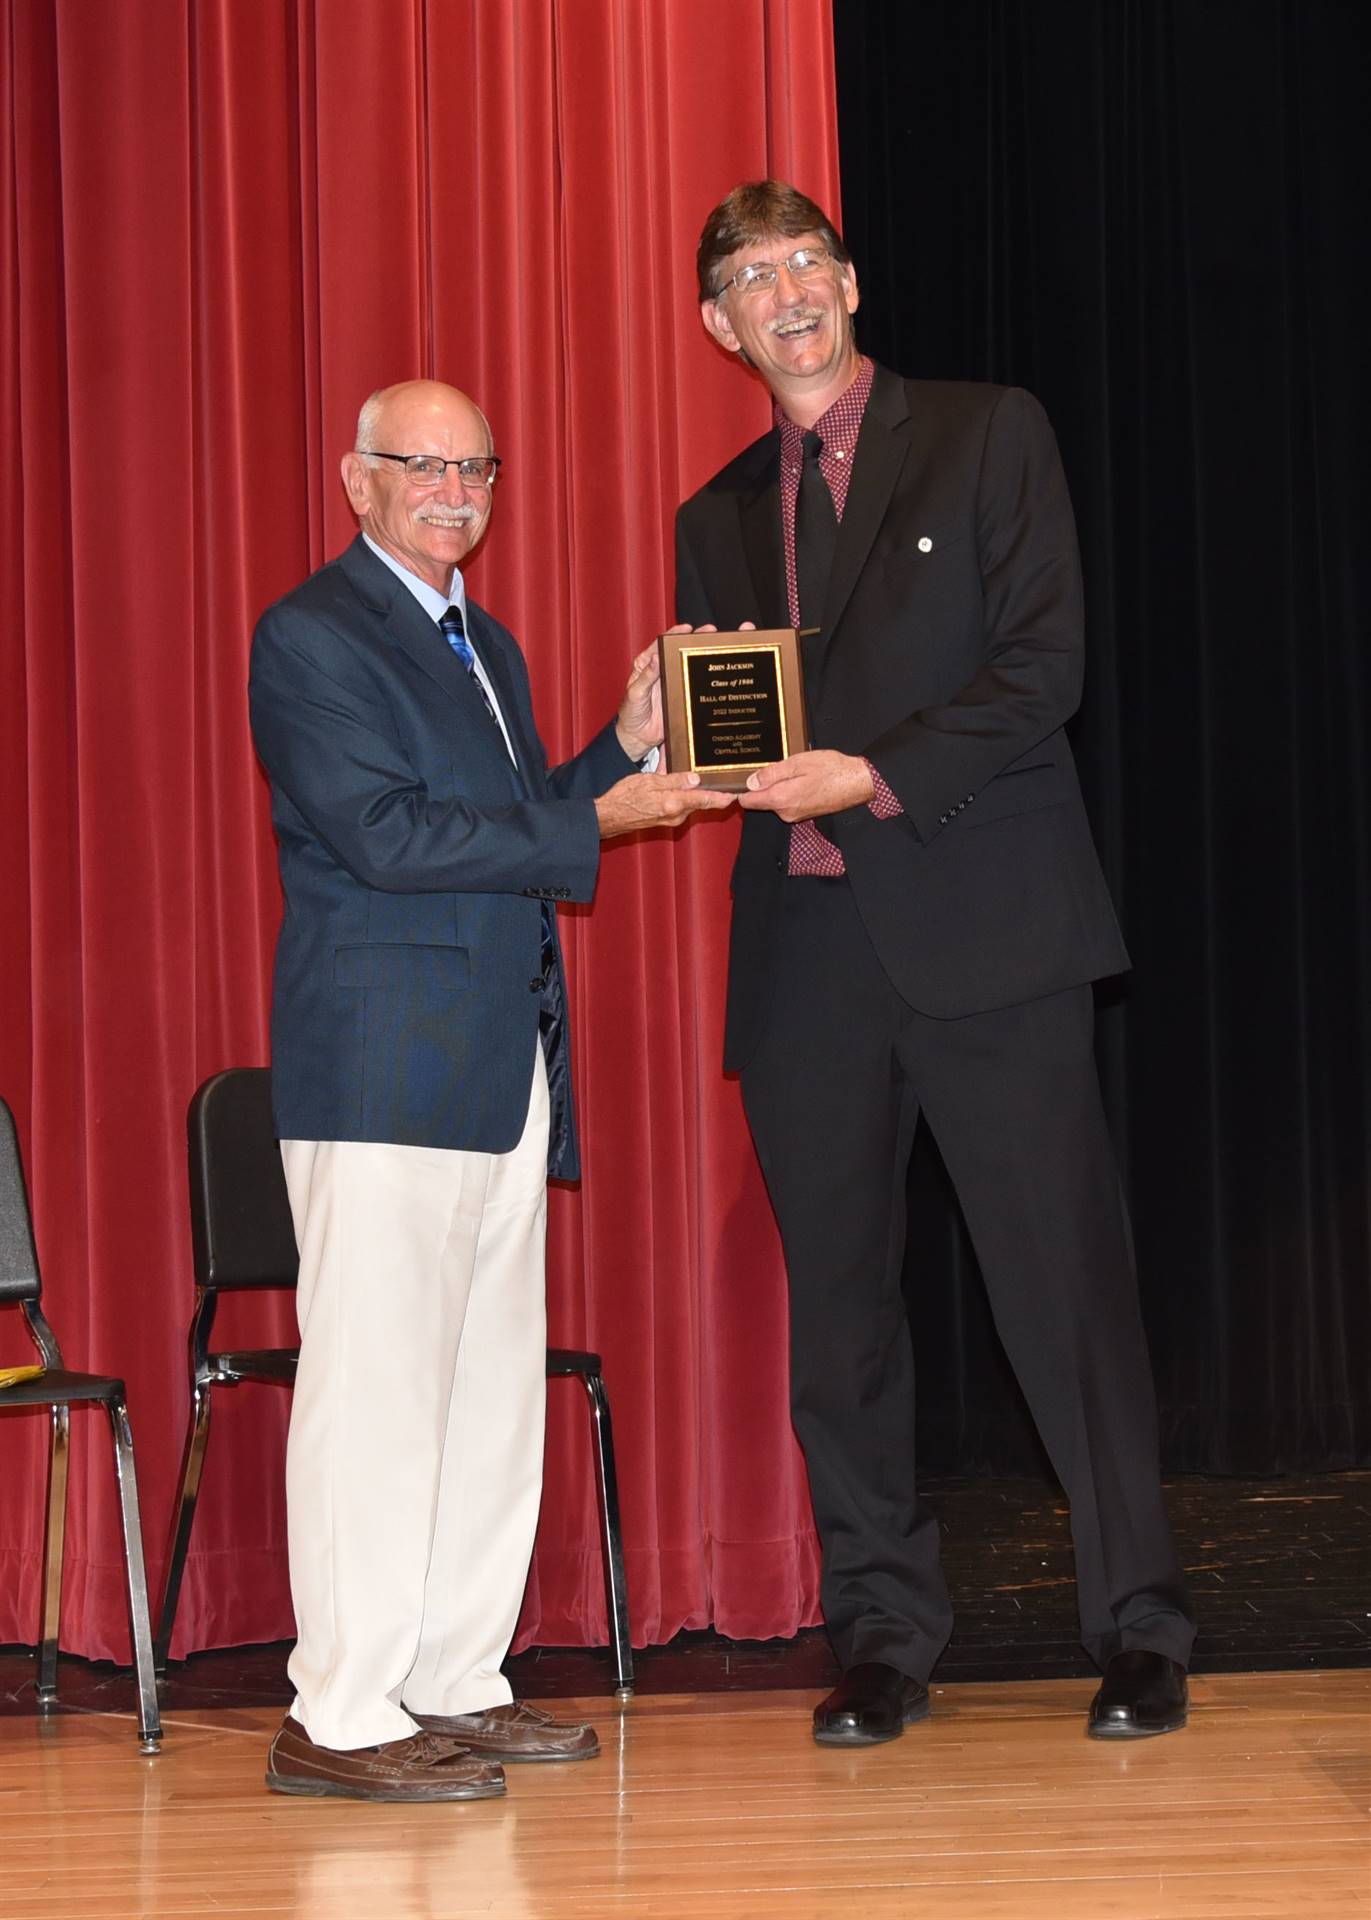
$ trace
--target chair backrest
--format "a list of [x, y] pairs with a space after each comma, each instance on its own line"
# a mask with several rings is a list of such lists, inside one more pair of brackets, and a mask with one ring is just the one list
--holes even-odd
[[0, 1098], [0, 1303], [38, 1300], [42, 1289], [15, 1123], [9, 1106]]
[[214, 1075], [198, 1089], [187, 1112], [193, 1249], [197, 1285], [218, 1290], [295, 1286], [298, 1264], [296, 1241], [272, 1113], [269, 1069], [236, 1067]]

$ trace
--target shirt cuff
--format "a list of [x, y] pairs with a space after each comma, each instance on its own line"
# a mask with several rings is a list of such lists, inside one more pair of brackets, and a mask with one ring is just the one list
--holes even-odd
[[866, 759], [866, 764], [872, 776], [874, 791], [872, 798], [867, 802], [868, 809], [876, 819], [887, 819], [901, 816], [904, 811], [902, 804], [890, 786], [872, 763]]

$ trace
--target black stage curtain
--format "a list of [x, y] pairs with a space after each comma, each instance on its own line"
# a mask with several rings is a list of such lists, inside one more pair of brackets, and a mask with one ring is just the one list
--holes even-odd
[[[1097, 836], [1125, 923], [1135, 971], [1100, 991], [1100, 1060], [1132, 1210], [1168, 1467], [1238, 1472], [1350, 1466], [1371, 1461], [1371, 912], [1371, 667], [1368, 663], [1371, 428], [1367, 405], [1368, 263], [1367, 11], [1352, 0], [835, 0], [845, 235], [861, 275], [863, 346], [904, 373], [1017, 382], [1039, 394], [1056, 424], [1080, 522], [1090, 617], [1087, 700], [1074, 733]], [[908, 1284], [918, 1331], [922, 1461], [939, 1468], [1015, 1471], [1041, 1459], [994, 1339], [968, 1247], [931, 1148], [916, 1155]]]

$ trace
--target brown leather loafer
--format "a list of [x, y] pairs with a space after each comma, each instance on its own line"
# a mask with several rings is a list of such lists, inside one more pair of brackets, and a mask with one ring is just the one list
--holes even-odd
[[1133, 1738], [1153, 1736], [1182, 1729], [1187, 1721], [1188, 1693], [1186, 1672], [1179, 1664], [1157, 1651], [1138, 1649], [1119, 1652], [1108, 1661], [1102, 1684], [1090, 1706], [1087, 1731], [1092, 1738]]
[[383, 1744], [348, 1750], [334, 1750], [314, 1744], [299, 1721], [287, 1716], [269, 1749], [266, 1785], [275, 1792], [308, 1797], [340, 1797], [389, 1802], [437, 1802], [497, 1797], [506, 1791], [501, 1766], [473, 1758], [459, 1742], [427, 1731]]
[[509, 1763], [579, 1760], [596, 1756], [600, 1750], [597, 1735], [588, 1723], [558, 1722], [547, 1712], [522, 1702], [513, 1702], [472, 1714], [438, 1717], [406, 1708], [426, 1731], [455, 1739], [475, 1753]]

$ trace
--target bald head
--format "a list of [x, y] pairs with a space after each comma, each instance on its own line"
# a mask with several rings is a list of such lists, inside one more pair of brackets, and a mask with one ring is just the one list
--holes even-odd
[[373, 392], [363, 404], [359, 413], [355, 446], [360, 453], [392, 449], [393, 430], [399, 427], [407, 428], [416, 421], [463, 409], [478, 422], [487, 444], [479, 451], [493, 452], [493, 441], [485, 417], [473, 401], [459, 390], [444, 383], [428, 380], [414, 380], [395, 384]]
[[484, 532], [491, 511], [492, 483], [478, 485], [461, 479], [455, 466], [448, 465], [438, 484], [415, 484], [397, 457], [428, 453], [449, 462], [493, 454], [492, 435], [483, 413], [469, 397], [445, 383], [417, 379], [382, 388], [369, 397], [360, 411], [355, 449], [342, 457], [342, 475], [349, 501], [367, 535], [404, 566], [442, 594], [449, 593], [453, 570], [474, 549]]

